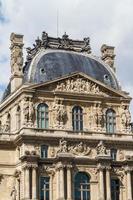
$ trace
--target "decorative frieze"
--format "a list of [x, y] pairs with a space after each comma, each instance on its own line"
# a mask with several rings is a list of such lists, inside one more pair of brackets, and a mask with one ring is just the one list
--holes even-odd
[[78, 93], [82, 93], [94, 95], [96, 94], [97, 95], [101, 95], [103, 96], [104, 94], [100, 89], [98, 85], [92, 82], [82, 78], [75, 78], [77, 79], [72, 78], [70, 79], [68, 79], [63, 82], [59, 82], [56, 87], [55, 91], [65, 92]]

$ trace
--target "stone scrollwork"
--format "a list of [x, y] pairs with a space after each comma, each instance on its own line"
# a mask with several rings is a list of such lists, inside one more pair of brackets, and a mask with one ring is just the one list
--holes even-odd
[[55, 128], [64, 128], [64, 126], [67, 120], [67, 113], [65, 105], [64, 106], [62, 100], [55, 99], [53, 104], [52, 111], [53, 111], [54, 125]]
[[124, 172], [123, 168], [114, 168], [113, 166], [112, 170], [112, 174], [113, 173], [120, 177], [120, 180], [123, 181], [124, 176]]
[[69, 79], [68, 79], [64, 82], [60, 82], [58, 83], [56, 88], [55, 91], [67, 92], [80, 93], [92, 94], [92, 95], [96, 94], [99, 95], [103, 95], [103, 92], [101, 92], [99, 86], [97, 84], [90, 82], [92, 81], [84, 80], [83, 78], [71, 79], [73, 78]]
[[110, 156], [110, 151], [108, 150], [107, 149], [103, 142], [104, 141], [100, 141], [96, 148], [97, 154], [99, 156]]

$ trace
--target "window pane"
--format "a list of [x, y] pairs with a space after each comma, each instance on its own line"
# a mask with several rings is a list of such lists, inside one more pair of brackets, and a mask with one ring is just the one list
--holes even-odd
[[48, 152], [48, 147], [44, 145], [42, 145], [41, 148], [41, 158], [47, 158], [48, 154], [47, 156]]
[[49, 121], [48, 114], [48, 106], [45, 104], [40, 104], [37, 109], [37, 120], [38, 128], [48, 128]]
[[116, 119], [116, 115], [114, 111], [115, 110], [109, 109], [108, 109], [106, 113], [106, 131], [109, 133], [114, 133], [116, 128], [116, 121], [115, 123]]
[[47, 177], [41, 177], [40, 180], [40, 200], [45, 200], [43, 199], [48, 200], [49, 200], [49, 179], [51, 178]]
[[72, 120], [73, 130], [78, 131], [79, 131], [83, 130], [83, 115], [82, 108], [78, 106], [75, 106], [72, 111]]
[[120, 187], [119, 180], [117, 179], [112, 179], [111, 182], [111, 194], [112, 200], [119, 200]]
[[78, 172], [75, 177], [74, 184], [74, 192], [75, 190], [74, 200], [90, 200], [90, 179], [86, 173], [82, 172]]

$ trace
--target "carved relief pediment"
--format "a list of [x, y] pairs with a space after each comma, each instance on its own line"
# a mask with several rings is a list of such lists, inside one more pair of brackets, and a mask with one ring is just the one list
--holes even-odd
[[95, 95], [95, 94], [99, 95], [103, 95], [104, 94], [101, 90], [100, 92], [100, 87], [95, 83], [86, 79], [79, 77], [75, 77], [77, 78], [69, 78], [63, 81], [59, 81], [56, 86], [55, 89], [55, 91], [61, 92], [78, 93], [88, 94]]
[[71, 75], [59, 78], [59, 79], [45, 83], [39, 85], [39, 84], [33, 87], [31, 87], [39, 90], [48, 91], [56, 93], [63, 93], [76, 94], [80, 94], [96, 96], [110, 97], [114, 96], [115, 97], [125, 97], [123, 93], [120, 93], [120, 92], [108, 87], [102, 83], [96, 80], [95, 80], [91, 77], [82, 73], [76, 73]]

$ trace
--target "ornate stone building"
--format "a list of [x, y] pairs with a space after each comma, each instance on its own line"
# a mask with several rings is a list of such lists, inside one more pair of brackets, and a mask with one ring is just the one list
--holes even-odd
[[49, 37], [47, 33], [43, 31], [41, 39], [37, 38], [32, 48], [27, 48], [27, 56], [25, 64], [23, 64], [23, 36], [11, 33], [11, 75], [10, 82], [3, 96], [0, 106], [0, 200], [105, 200], [133, 200], [133, 136], [131, 130], [131, 116], [129, 110], [129, 106], [131, 99], [126, 92], [122, 91], [116, 78], [114, 60], [115, 56], [113, 47], [104, 44], [101, 49], [101, 58], [92, 55], [91, 51], [89, 38], [86, 38], [82, 41], [69, 39], [68, 35], [64, 34], [62, 38], [55, 38]]

